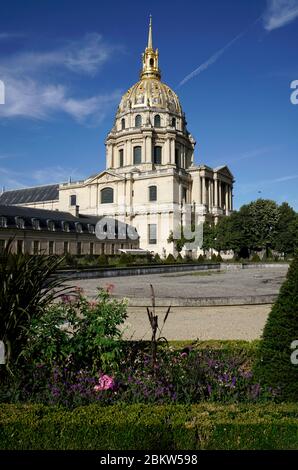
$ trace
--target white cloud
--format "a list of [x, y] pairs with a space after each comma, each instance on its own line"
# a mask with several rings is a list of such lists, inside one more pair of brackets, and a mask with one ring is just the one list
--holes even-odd
[[298, 16], [298, 0], [267, 0], [267, 8], [264, 14], [263, 19], [264, 23], [264, 27], [267, 31], [271, 31], [278, 28], [282, 27], [287, 24], [295, 20]]
[[7, 59], [0, 59], [0, 76], [5, 85], [5, 104], [0, 107], [0, 118], [25, 118], [45, 120], [52, 118], [55, 113], [66, 113], [80, 123], [97, 124], [104, 118], [109, 108], [119, 101], [121, 94], [119, 90], [115, 90], [107, 94], [99, 94], [87, 97], [81, 97], [73, 96], [73, 92], [66, 85], [59, 83], [53, 83], [53, 79], [49, 79], [55, 71], [55, 76], [59, 76], [58, 71], [68, 72], [67, 78], [72, 72], [94, 75], [110, 57], [115, 48], [104, 44], [101, 36], [96, 33], [86, 35], [81, 41], [71, 41], [62, 47], [55, 50], [43, 52], [25, 52], [13, 55]]

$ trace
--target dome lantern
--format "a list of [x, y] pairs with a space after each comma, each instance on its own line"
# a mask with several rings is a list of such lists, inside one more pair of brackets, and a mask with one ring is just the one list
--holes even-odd
[[155, 78], [160, 80], [161, 76], [160, 71], [158, 65], [158, 48], [154, 51], [153, 47], [152, 34], [152, 18], [150, 14], [148, 41], [147, 46], [144, 53], [142, 55], [142, 69], [140, 77], [141, 79], [148, 78]]

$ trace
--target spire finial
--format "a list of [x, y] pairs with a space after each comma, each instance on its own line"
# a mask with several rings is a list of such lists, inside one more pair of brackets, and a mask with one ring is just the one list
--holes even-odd
[[150, 17], [149, 22], [149, 28], [148, 39], [148, 43], [147, 48], [151, 49], [153, 48], [152, 37], [152, 16], [150, 13], [149, 19]]

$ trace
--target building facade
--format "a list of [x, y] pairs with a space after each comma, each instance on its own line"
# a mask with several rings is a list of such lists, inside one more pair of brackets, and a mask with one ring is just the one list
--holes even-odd
[[[150, 18], [148, 42], [142, 57], [142, 68], [139, 81], [135, 84], [123, 95], [117, 110], [113, 127], [106, 139], [106, 170], [90, 177], [83, 181], [64, 183], [45, 187], [44, 193], [51, 193], [50, 198], [39, 201], [35, 198], [18, 203], [18, 191], [6, 191], [0, 198], [0, 204], [7, 203], [14, 197], [15, 203], [32, 207], [58, 209], [74, 214], [79, 209], [80, 214], [92, 216], [107, 216], [121, 221], [136, 228], [140, 238], [140, 247], [163, 255], [171, 253], [175, 254], [175, 244], [168, 242], [169, 235], [183, 222], [184, 207], [190, 207], [193, 221], [197, 224], [206, 220], [217, 222], [218, 218], [230, 214], [233, 209], [233, 176], [228, 167], [224, 165], [217, 168], [211, 168], [206, 165], [195, 165], [194, 158], [195, 140], [188, 130], [186, 119], [177, 95], [170, 87], [161, 81], [158, 49], [154, 49], [152, 38], [152, 23]], [[181, 217], [176, 218], [177, 211], [181, 213]]]

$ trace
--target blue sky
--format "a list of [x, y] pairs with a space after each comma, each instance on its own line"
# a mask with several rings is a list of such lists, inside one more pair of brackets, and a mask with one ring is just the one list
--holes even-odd
[[220, 0], [128, 2], [121, 1], [101, 2], [94, 0], [25, 0], [13, 0], [0, 4], [0, 79], [5, 83], [6, 103], [0, 105], [0, 185], [9, 188], [22, 187], [82, 178], [104, 169], [105, 161], [104, 140], [113, 123], [114, 115], [121, 96], [138, 78], [141, 54], [146, 44], [149, 13], [153, 16], [153, 45], [159, 48], [162, 79], [178, 93], [187, 118], [189, 130], [197, 141], [195, 162], [215, 166], [228, 164], [236, 179], [234, 194], [236, 208], [258, 197], [271, 198], [281, 202], [285, 200], [298, 210], [298, 106], [291, 103], [291, 82], [298, 79], [297, 45], [298, 41], [298, 0]]

